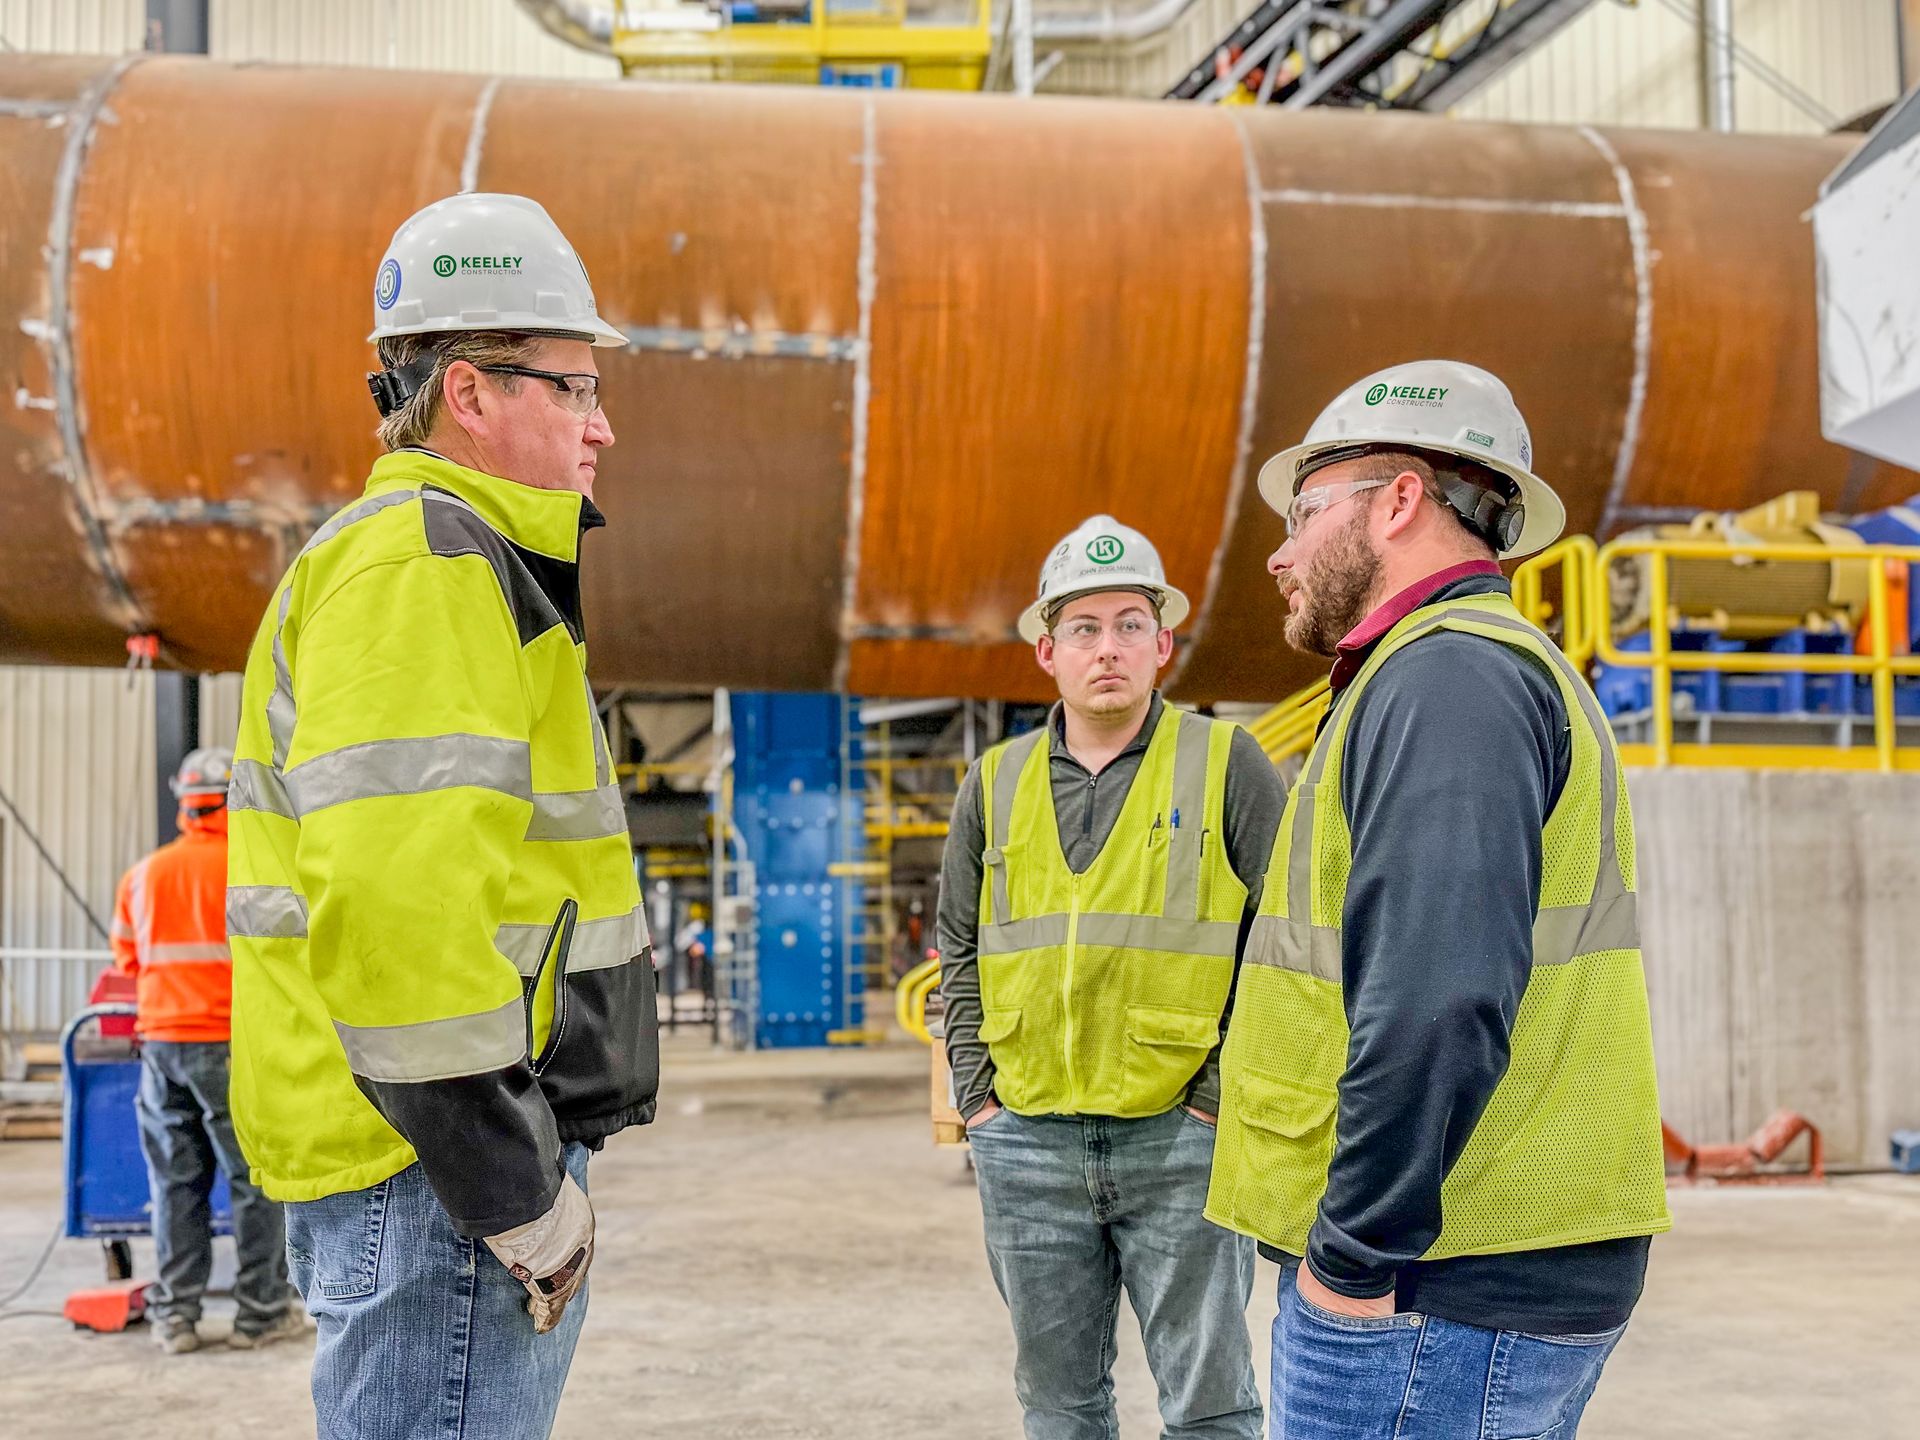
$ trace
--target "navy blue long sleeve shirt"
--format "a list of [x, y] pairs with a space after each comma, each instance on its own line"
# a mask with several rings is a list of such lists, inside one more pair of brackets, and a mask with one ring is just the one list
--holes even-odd
[[[1444, 630], [1416, 641], [1383, 665], [1356, 700], [1340, 769], [1340, 792], [1351, 835], [1352, 862], [1342, 920], [1343, 998], [1351, 1034], [1328, 1186], [1306, 1246], [1313, 1271], [1329, 1288], [1356, 1298], [1396, 1294], [1397, 1307], [1497, 1329], [1563, 1334], [1599, 1332], [1624, 1322], [1641, 1292], [1649, 1243], [1645, 1237], [1507, 1254], [1420, 1262], [1442, 1229], [1441, 1188], [1508, 1067], [1510, 1034], [1530, 976], [1545, 823], [1567, 782], [1572, 759], [1568, 712], [1553, 678], [1538, 662], [1504, 643]], [[1491, 566], [1460, 579], [1447, 571], [1418, 604], [1509, 590]], [[1346, 653], [1342, 666], [1349, 674], [1371, 645]]]

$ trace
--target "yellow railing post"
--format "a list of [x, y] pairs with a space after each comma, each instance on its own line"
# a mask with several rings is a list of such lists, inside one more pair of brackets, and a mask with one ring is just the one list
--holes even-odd
[[1869, 624], [1871, 631], [1872, 687], [1875, 747], [1879, 768], [1884, 774], [1894, 771], [1896, 728], [1891, 651], [1890, 619], [1887, 590], [1888, 581], [1885, 561], [1877, 561], [1869, 567]]
[[1657, 763], [1662, 766], [1670, 765], [1672, 757], [1672, 678], [1670, 666], [1671, 642], [1667, 557], [1664, 552], [1650, 556], [1649, 652], [1652, 658], [1652, 703], [1655, 753]]

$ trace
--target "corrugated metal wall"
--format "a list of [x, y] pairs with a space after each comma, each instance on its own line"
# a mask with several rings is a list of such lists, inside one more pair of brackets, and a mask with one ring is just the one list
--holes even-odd
[[[1555, 36], [1457, 108], [1461, 117], [1536, 123], [1588, 123], [1694, 129], [1704, 123], [1697, 0], [1678, 0], [1678, 13], [1663, 0], [1599, 0]], [[1736, 41], [1758, 62], [1810, 97], [1820, 109], [1841, 120], [1896, 97], [1899, 87], [1894, 0], [1738, 0], [1735, 23]], [[1072, 50], [1048, 78], [1045, 89], [1067, 92], [1159, 95], [1253, 9], [1255, 0], [1200, 0], [1162, 36], [1124, 51]], [[1743, 63], [1739, 71], [1736, 111], [1740, 129], [1771, 133], [1818, 133], [1826, 128]]]
[[154, 844], [156, 832], [152, 677], [96, 670], [0, 668], [0, 784], [19, 817], [0, 807], [0, 1033], [54, 1032], [85, 998], [98, 962], [17, 958], [3, 952], [20, 949], [104, 950], [106, 942], [79, 905], [65, 894], [53, 869], [36, 852], [22, 825], [32, 829], [102, 923], [110, 923], [115, 888], [123, 870]]
[[292, 0], [211, 0], [209, 50], [218, 58], [543, 76], [618, 79], [616, 62], [569, 46], [546, 33], [511, 0], [327, 0], [323, 5]]
[[[1456, 108], [1461, 117], [1541, 123], [1592, 123], [1697, 129], [1705, 121], [1696, 0], [1683, 0], [1678, 13], [1663, 0], [1640, 0], [1632, 6], [1600, 0], [1553, 38]], [[1751, 57], [1737, 66], [1736, 123], [1741, 131], [1768, 133], [1821, 133], [1829, 128], [1782, 92], [1796, 90], [1837, 122], [1895, 98], [1900, 88], [1894, 5], [1888, 0], [1738, 0], [1735, 11], [1735, 41]], [[1770, 84], [1753, 62], [1777, 73], [1782, 85]]]
[[18, 51], [56, 53], [119, 53], [142, 46], [146, 22], [146, 0], [0, 0], [0, 45]]

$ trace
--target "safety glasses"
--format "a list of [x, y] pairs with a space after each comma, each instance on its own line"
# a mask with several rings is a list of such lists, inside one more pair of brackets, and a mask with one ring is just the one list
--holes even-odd
[[490, 373], [509, 374], [547, 381], [554, 389], [556, 402], [583, 420], [589, 417], [599, 408], [599, 375], [578, 372], [557, 372], [515, 365], [479, 367]]
[[1391, 483], [1391, 478], [1334, 483], [1302, 491], [1294, 497], [1287, 515], [1287, 531], [1290, 538], [1296, 537], [1315, 516], [1359, 493]]

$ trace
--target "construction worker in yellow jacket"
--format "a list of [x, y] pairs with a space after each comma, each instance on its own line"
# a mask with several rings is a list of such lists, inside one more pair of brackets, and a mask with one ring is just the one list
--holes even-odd
[[1273, 1345], [1272, 1435], [1320, 1440], [1448, 1440], [1464, 1436], [1571, 1436], [1642, 1289], [1652, 1235], [1668, 1228], [1658, 1103], [1637, 926], [1632, 815], [1613, 733], [1583, 675], [1514, 605], [1497, 560], [1534, 554], [1557, 538], [1565, 512], [1533, 467], [1532, 439], [1508, 388], [1486, 371], [1454, 361], [1399, 364], [1355, 383], [1260, 474], [1261, 495], [1287, 518], [1288, 538], [1268, 563], [1287, 602], [1286, 636], [1295, 647], [1332, 658], [1332, 701], [1279, 828], [1223, 1054], [1222, 1112], [1207, 1215], [1257, 1240], [1283, 1267]]
[[376, 275], [373, 310], [381, 370], [371, 377], [385, 447], [362, 496], [315, 532], [277, 588], [249, 654], [231, 794], [229, 928], [234, 967], [232, 1110], [256, 1183], [285, 1203], [292, 1274], [319, 1328], [312, 1387], [322, 1435], [368, 1440], [449, 1434], [541, 1437], [549, 1431], [582, 1321], [595, 1224], [585, 1185], [588, 1152], [653, 1113], [658, 1064], [653, 972], [619, 789], [586, 675], [579, 566], [583, 533], [604, 522], [592, 503], [597, 461], [614, 436], [602, 408], [593, 348], [625, 343], [598, 314], [582, 262], [540, 205], [515, 195], [464, 194], [430, 205], [400, 226]]
[[1218, 1103], [1217, 1051], [1243, 936], [1282, 803], [1274, 767], [1243, 728], [1168, 708], [1154, 686], [1189, 606], [1145, 536], [1101, 514], [1080, 525], [1046, 560], [1037, 599], [1019, 625], [1062, 697], [1044, 726], [992, 748], [968, 775], [958, 796], [943, 863], [939, 927], [947, 1043], [979, 1183], [991, 1271], [1012, 1315], [1016, 1384], [1029, 1440], [1092, 1440], [1117, 1434], [1111, 1377], [1118, 1306], [1124, 1288], [1138, 1317], [1168, 1440], [1253, 1440], [1262, 1420], [1244, 1313], [1252, 1282], [1253, 1246], [1202, 1219]]

